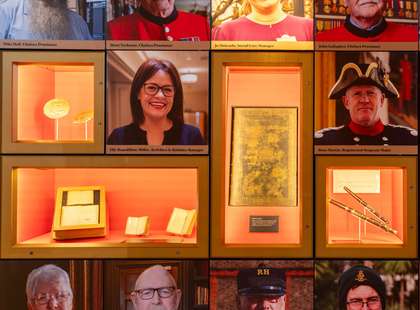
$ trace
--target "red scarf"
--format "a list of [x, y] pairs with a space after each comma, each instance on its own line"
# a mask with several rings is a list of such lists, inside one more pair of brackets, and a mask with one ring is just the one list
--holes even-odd
[[382, 120], [378, 120], [375, 124], [375, 125], [371, 127], [367, 127], [361, 126], [357, 124], [352, 121], [350, 121], [349, 125], [348, 125], [351, 131], [356, 134], [360, 135], [371, 136], [375, 136], [381, 133], [384, 129], [384, 124], [380, 121]]

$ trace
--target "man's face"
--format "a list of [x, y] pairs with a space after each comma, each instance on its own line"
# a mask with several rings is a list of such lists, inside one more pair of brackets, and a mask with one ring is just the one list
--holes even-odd
[[346, 298], [347, 306], [347, 310], [377, 310], [382, 309], [381, 301], [379, 295], [375, 289], [370, 286], [366, 285], [362, 285], [355, 288], [350, 289], [347, 294], [347, 300]]
[[136, 284], [135, 291], [136, 293], [131, 295], [131, 299], [136, 310], [177, 310], [181, 299], [181, 291], [175, 288], [175, 284], [173, 280], [169, 275], [167, 271], [159, 269], [155, 269], [151, 270], [146, 270], [140, 277]]
[[373, 126], [380, 118], [379, 113], [384, 101], [384, 95], [376, 86], [366, 85], [360, 86], [353, 86], [348, 89], [343, 97], [343, 102], [345, 107], [349, 112], [352, 121], [360, 126], [369, 127]]
[[280, 5], [280, 0], [248, 0], [251, 7], [259, 12], [270, 11], [278, 5]]
[[61, 278], [56, 281], [45, 281], [38, 284], [36, 291], [33, 297], [34, 299], [28, 305], [30, 310], [72, 310], [72, 295], [71, 290], [66, 283], [64, 279]]
[[267, 296], [254, 295], [250, 296], [239, 296], [240, 306], [240, 310], [285, 310], [285, 295], [281, 296]]
[[383, 10], [385, 9], [385, 5], [383, 0], [346, 0], [346, 3], [350, 11], [350, 14], [353, 18], [358, 19], [364, 18], [365, 19], [370, 19], [377, 16], [382, 16]]
[[156, 11], [171, 11], [174, 9], [175, 1], [176, 0], [143, 0], [142, 2], [142, 6], [152, 14]]

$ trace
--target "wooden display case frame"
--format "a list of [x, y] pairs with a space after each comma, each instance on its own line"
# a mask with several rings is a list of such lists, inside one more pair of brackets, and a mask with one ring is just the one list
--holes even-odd
[[[316, 228], [315, 237], [317, 258], [413, 258], [417, 257], [417, 161], [417, 157], [409, 156], [316, 156], [316, 174], [315, 183], [317, 187], [316, 198]], [[403, 185], [407, 190], [403, 196], [403, 212], [404, 216], [403, 220], [404, 232], [402, 245], [396, 244], [347, 244], [349, 245], [336, 244], [332, 245], [328, 243], [326, 204], [326, 169], [333, 166], [346, 168], [357, 167], [382, 168], [386, 167], [395, 168], [404, 168]]]
[[[309, 52], [290, 53], [278, 52], [249, 52], [245, 53], [215, 52], [212, 55], [212, 83], [213, 87], [212, 106], [212, 149], [211, 153], [212, 159], [211, 225], [212, 229], [211, 240], [211, 257], [218, 257], [245, 258], [256, 257], [273, 258], [277, 257], [290, 258], [311, 258], [313, 253], [312, 226], [312, 219], [313, 191], [312, 186], [313, 170], [312, 149], [313, 132], [312, 128], [313, 118], [313, 98], [312, 94], [313, 86], [313, 55]], [[227, 71], [229, 66], [297, 66], [301, 67], [301, 100], [298, 125], [300, 132], [298, 137], [300, 152], [305, 155], [299, 156], [298, 207], [300, 211], [300, 242], [296, 244], [225, 244], [225, 195], [228, 186], [225, 182], [225, 170], [228, 164], [226, 160], [226, 144], [225, 133], [227, 129], [227, 116], [224, 108], [227, 103], [227, 97], [225, 92], [227, 85]]]
[[[100, 154], [104, 154], [104, 109], [105, 103], [104, 99], [105, 61], [105, 56], [103, 52], [80, 52], [44, 51], [4, 51], [0, 53], [0, 66], [3, 79], [0, 98], [2, 127], [1, 136], [1, 153], [16, 153], [57, 154], [61, 153], [68, 154], [89, 154], [93, 153]], [[79, 64], [84, 63], [92, 63], [94, 67], [94, 95], [93, 142], [73, 142], [69, 141], [61, 142], [38, 142], [34, 141], [16, 142], [13, 141], [13, 126], [17, 122], [16, 103], [13, 93], [13, 85], [16, 78], [13, 74], [14, 70], [13, 65], [14, 62], [41, 63], [49, 63], [53, 65]]]
[[[208, 258], [208, 253], [209, 215], [208, 158], [204, 156], [178, 156], [167, 157], [159, 156], [153, 157], [123, 156], [53, 156], [27, 155], [29, 156], [2, 156], [2, 163], [1, 220], [0, 258], [29, 258], [33, 259], [46, 258], [154, 258]], [[117, 243], [87, 242], [40, 244], [29, 244], [17, 243], [17, 194], [16, 190], [17, 181], [15, 168], [193, 168], [197, 169], [198, 206], [196, 243], [185, 244], [179, 243], [156, 243], [152, 242], [140, 243]]]

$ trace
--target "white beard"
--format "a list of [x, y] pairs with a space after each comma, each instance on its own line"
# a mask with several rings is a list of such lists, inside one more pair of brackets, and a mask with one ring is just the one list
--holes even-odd
[[72, 34], [70, 22], [67, 12], [67, 1], [63, 0], [32, 0], [30, 6], [30, 14], [29, 18], [31, 27], [30, 28], [35, 37], [44, 39], [59, 40], [67, 39], [71, 38]]

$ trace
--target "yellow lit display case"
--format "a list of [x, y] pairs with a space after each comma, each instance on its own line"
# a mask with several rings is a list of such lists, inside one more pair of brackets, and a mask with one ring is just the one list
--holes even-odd
[[1, 149], [3, 153], [103, 153], [104, 135], [104, 54], [99, 52], [77, 52], [29, 51], [5, 51], [1, 54], [1, 70], [3, 79], [1, 89], [1, 106], [2, 120]]
[[243, 53], [213, 52], [212, 57], [212, 83], [213, 87], [212, 106], [212, 213], [211, 256], [216, 257], [312, 257], [312, 133], [310, 129], [312, 122], [312, 55], [308, 53]]
[[316, 161], [316, 257], [353, 258], [414, 258], [417, 254], [417, 157], [365, 156], [317, 156]]
[[[160, 257], [165, 258], [208, 257], [208, 176], [208, 158], [201, 156], [152, 157], [94, 156], [43, 156], [30, 155], [26, 156], [3, 156], [2, 161], [1, 226], [1, 258], [8, 258], [145, 258]], [[148, 233], [135, 235], [126, 233], [127, 217], [146, 217], [150, 218]], [[105, 235], [101, 234], [92, 235], [91, 228], [101, 228]], [[67, 233], [62, 239], [57, 234], [57, 228]], [[170, 219], [177, 215], [177, 225], [170, 224]], [[193, 220], [182, 215], [194, 213]], [[89, 198], [90, 192], [96, 194]], [[62, 209], [58, 214], [57, 207]]]

